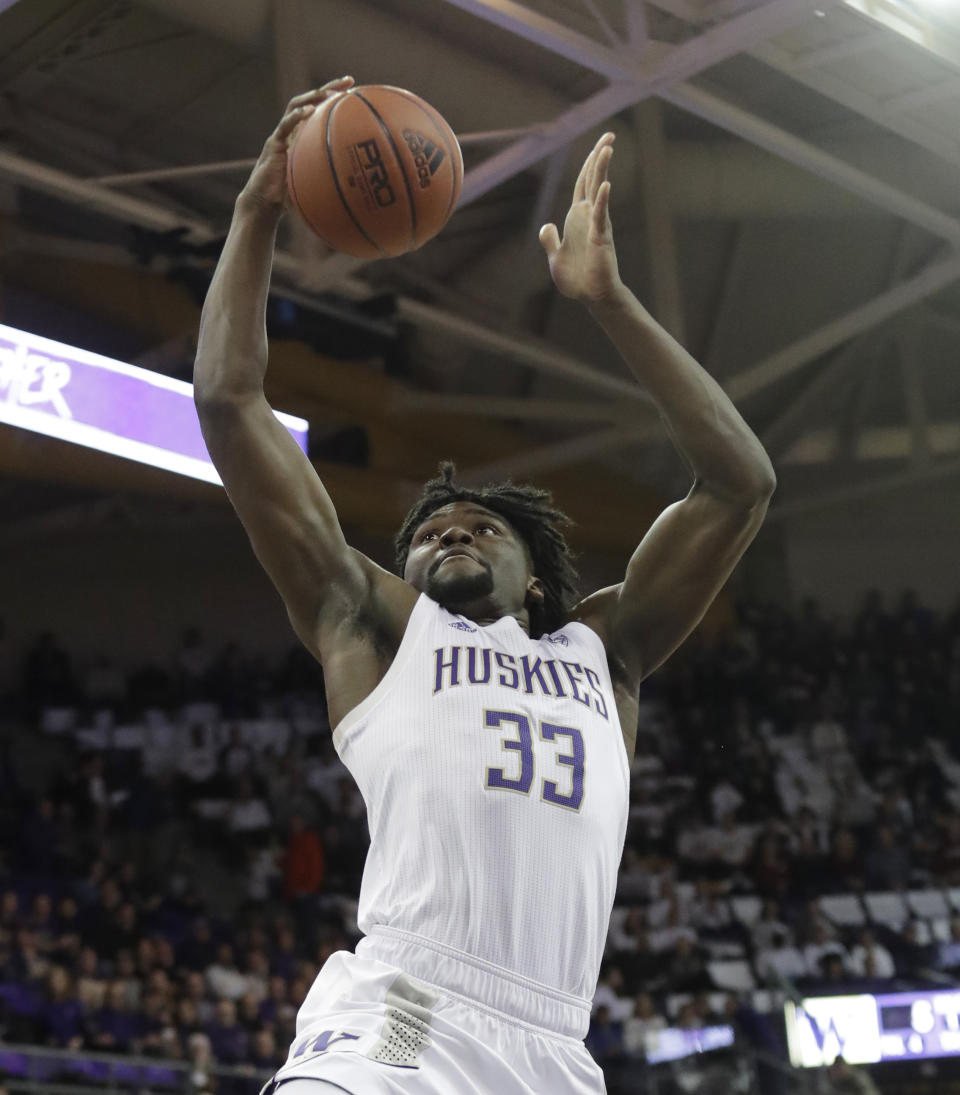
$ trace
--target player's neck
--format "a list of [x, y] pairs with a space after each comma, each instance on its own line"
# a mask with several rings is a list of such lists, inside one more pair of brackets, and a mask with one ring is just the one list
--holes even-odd
[[481, 627], [485, 627], [494, 624], [508, 616], [514, 618], [522, 629], [529, 635], [529, 614], [525, 606], [513, 611], [495, 604], [491, 604], [487, 599], [460, 604], [449, 603], [442, 606], [454, 614], [460, 615]]

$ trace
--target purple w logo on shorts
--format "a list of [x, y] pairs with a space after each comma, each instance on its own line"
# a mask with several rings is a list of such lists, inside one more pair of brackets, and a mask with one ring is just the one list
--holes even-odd
[[316, 1036], [312, 1036], [304, 1041], [290, 1057], [290, 1062], [308, 1053], [312, 1055], [326, 1051], [334, 1043], [341, 1040], [357, 1040], [360, 1035], [343, 1032], [336, 1032], [332, 1030], [327, 1030]]

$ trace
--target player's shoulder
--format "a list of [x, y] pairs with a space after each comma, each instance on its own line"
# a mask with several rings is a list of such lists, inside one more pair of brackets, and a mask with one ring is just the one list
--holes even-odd
[[578, 601], [569, 611], [565, 623], [577, 622], [585, 625], [597, 633], [609, 653], [610, 624], [615, 607], [620, 594], [622, 583], [617, 583], [594, 592]]
[[628, 670], [626, 662], [616, 645], [615, 616], [622, 587], [622, 582], [596, 591], [585, 597], [571, 608], [566, 621], [584, 624], [597, 634], [603, 645], [612, 680], [632, 694], [640, 682]]
[[404, 633], [420, 594], [415, 588], [399, 576], [382, 567], [356, 548], [349, 547], [350, 563], [358, 577], [349, 592], [338, 598], [333, 598], [323, 622], [325, 630], [341, 634], [344, 630], [369, 630], [383, 637], [392, 638], [398, 644]]

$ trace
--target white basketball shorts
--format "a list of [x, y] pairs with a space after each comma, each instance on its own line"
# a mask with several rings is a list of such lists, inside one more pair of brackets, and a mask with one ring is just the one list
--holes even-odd
[[[337, 1085], [350, 1095], [606, 1095], [603, 1073], [580, 1039], [530, 1020], [538, 1015], [557, 1016], [557, 1004], [515, 979], [498, 979], [496, 998], [502, 1011], [475, 997], [490, 996], [492, 975], [489, 967], [464, 978], [464, 961], [425, 947], [414, 937], [389, 939], [380, 935], [375, 941], [369, 936], [359, 942], [356, 954], [341, 950], [331, 955], [318, 975], [298, 1015], [297, 1034], [286, 1061], [260, 1095], [284, 1095], [284, 1081], [315, 1078]], [[480, 976], [485, 990], [470, 997], [454, 990], [466, 979], [475, 990]], [[391, 956], [408, 968], [370, 956], [370, 951]], [[429, 955], [431, 980], [423, 977]], [[418, 976], [406, 971], [413, 966]]]

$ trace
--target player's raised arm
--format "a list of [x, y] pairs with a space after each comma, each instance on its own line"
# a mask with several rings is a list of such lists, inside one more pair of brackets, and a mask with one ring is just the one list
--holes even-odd
[[613, 134], [604, 134], [584, 163], [565, 224], [562, 243], [555, 225], [545, 225], [540, 234], [558, 290], [584, 303], [612, 340], [632, 372], [654, 398], [670, 436], [693, 472], [694, 482], [686, 498], [666, 508], [640, 543], [629, 563], [623, 583], [588, 597], [575, 615], [601, 631], [608, 650], [635, 684], [664, 661], [698, 623], [760, 527], [776, 483], [773, 467], [762, 446], [720, 386], [652, 317], [620, 280], [609, 214], [610, 183], [606, 177], [613, 150]]
[[330, 497], [305, 454], [275, 417], [264, 396], [263, 381], [267, 366], [266, 306], [277, 227], [286, 205], [286, 148], [295, 129], [324, 98], [350, 87], [353, 79], [346, 77], [292, 100], [283, 119], [267, 141], [249, 179], [236, 202], [230, 230], [203, 307], [194, 374], [194, 395], [203, 435], [212, 460], [259, 558], [284, 600], [290, 619], [301, 638], [316, 653], [316, 628], [323, 614], [346, 601], [356, 604], [366, 582], [360, 556], [347, 547]]

